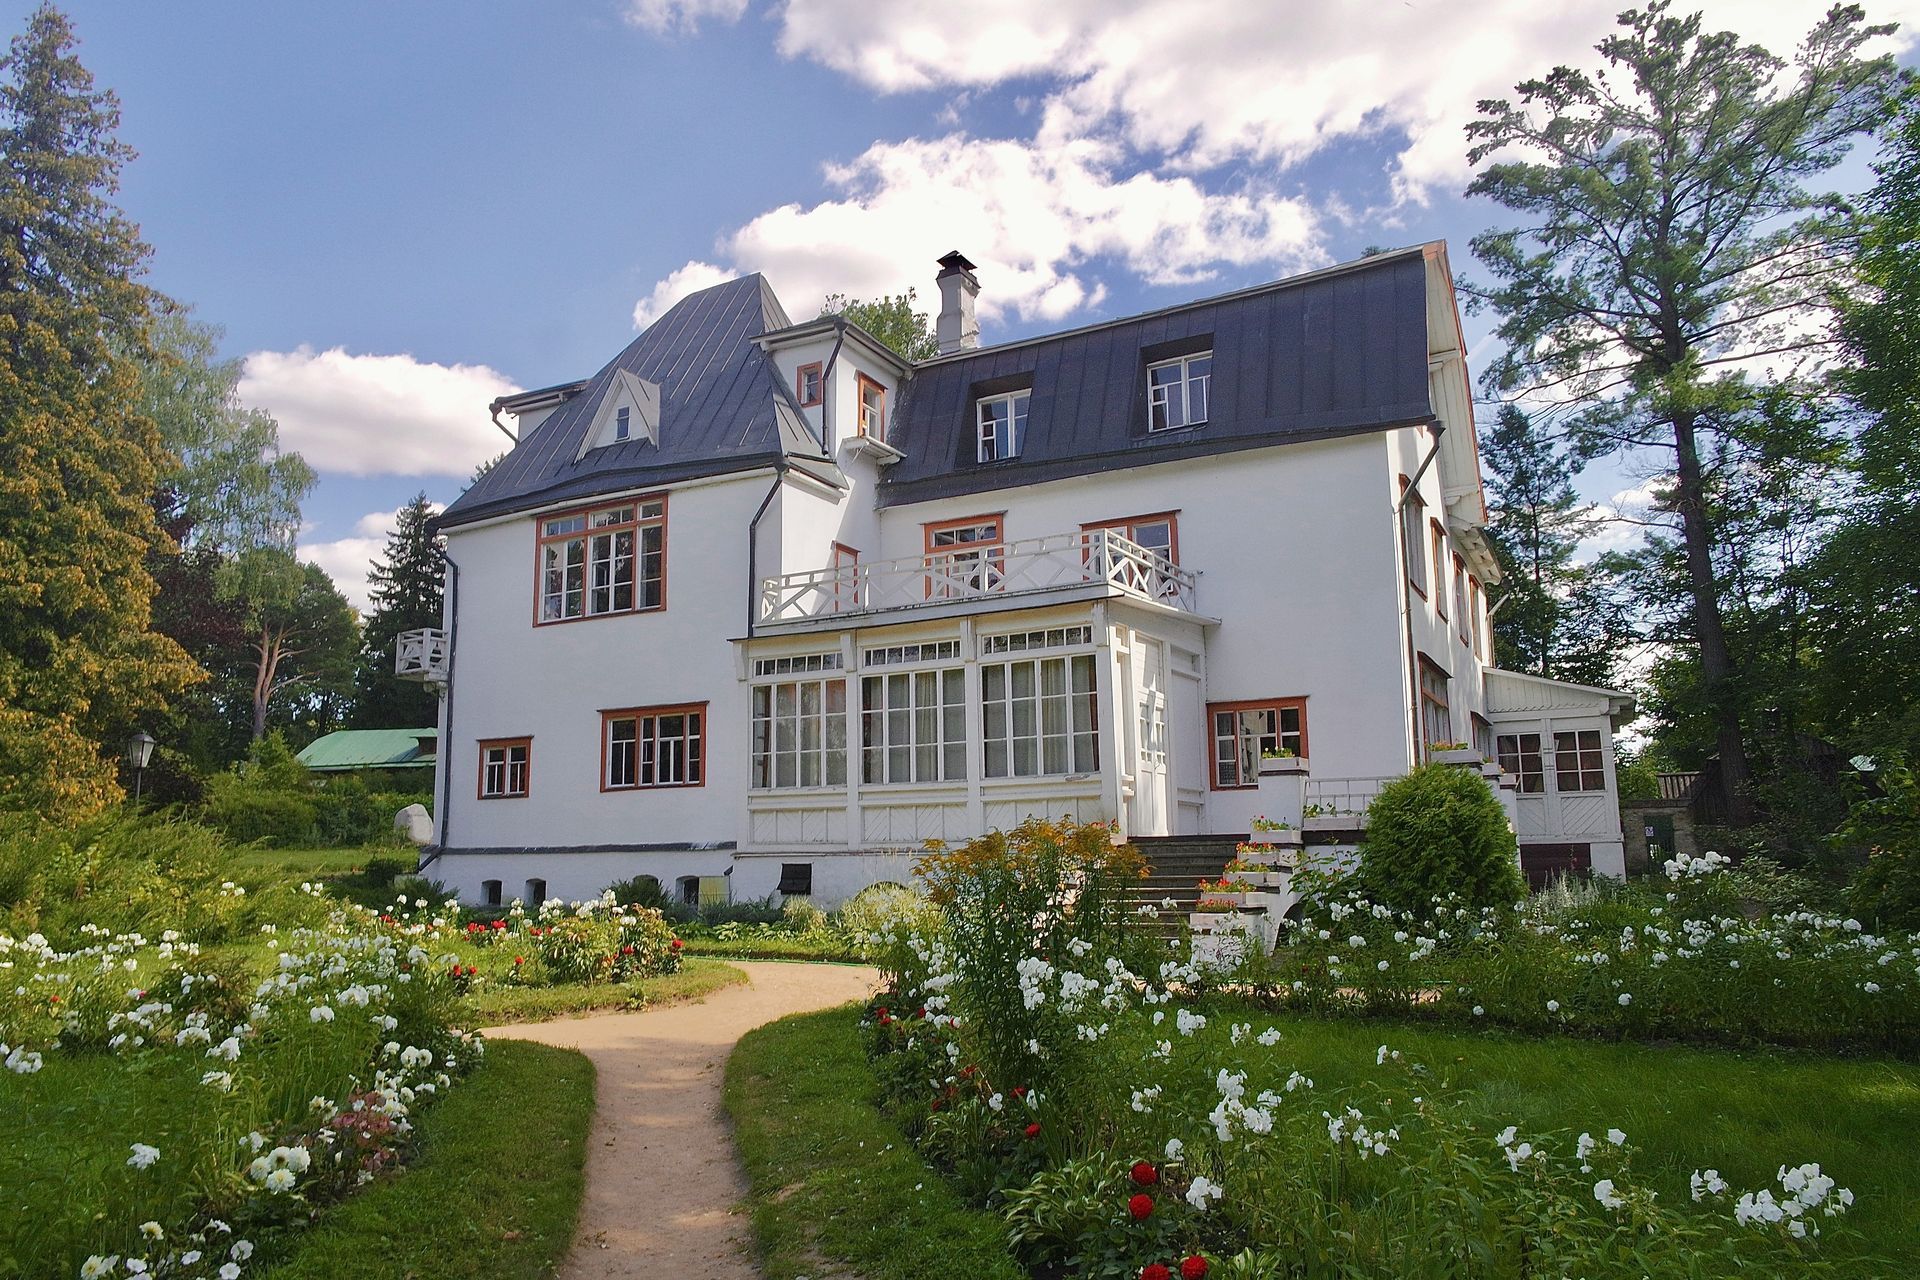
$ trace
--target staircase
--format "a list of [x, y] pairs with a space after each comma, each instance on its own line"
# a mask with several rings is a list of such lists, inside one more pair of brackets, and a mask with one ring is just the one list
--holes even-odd
[[[1237, 845], [1247, 838], [1239, 835], [1188, 835], [1137, 838], [1132, 841], [1148, 861], [1148, 876], [1131, 891], [1136, 905], [1151, 903], [1158, 914], [1157, 921], [1140, 916], [1141, 924], [1157, 931], [1171, 933], [1176, 925], [1183, 924], [1199, 899], [1198, 882], [1220, 879], [1228, 862], [1235, 858]], [[1161, 904], [1169, 898], [1176, 904], [1170, 908]]]

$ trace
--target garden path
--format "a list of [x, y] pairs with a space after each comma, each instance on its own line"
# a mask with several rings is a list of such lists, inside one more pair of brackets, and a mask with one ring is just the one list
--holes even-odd
[[585, 1193], [574, 1244], [559, 1273], [561, 1280], [625, 1280], [630, 1277], [695, 1276], [717, 1280], [755, 1280], [749, 1223], [733, 1211], [748, 1193], [721, 1105], [725, 1061], [740, 1036], [767, 1021], [863, 998], [877, 986], [877, 971], [864, 967], [816, 964], [731, 962], [747, 972], [751, 982], [714, 993], [701, 1002], [639, 1012], [488, 1029], [488, 1036], [523, 1039], [581, 1050], [596, 1068], [596, 1114], [589, 1139]]

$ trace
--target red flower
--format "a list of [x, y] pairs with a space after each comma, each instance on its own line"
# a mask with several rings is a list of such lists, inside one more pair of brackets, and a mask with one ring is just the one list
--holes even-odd
[[1028, 1091], [1027, 1086], [1014, 1086], [1011, 1091], [1012, 1096], [1016, 1098], [1024, 1098]]
[[496, 930], [503, 930], [506, 928], [506, 924], [504, 920], [496, 920], [492, 922], [491, 927]]
[[631, 955], [634, 953], [634, 949], [632, 945], [627, 945], [622, 948], [622, 954], [627, 955]]
[[1164, 1263], [1154, 1262], [1143, 1267], [1140, 1274], [1140, 1280], [1171, 1280], [1171, 1273], [1169, 1269]]
[[1037, 1122], [1029, 1124], [1024, 1130], [1025, 1136], [1029, 1139], [1033, 1139], [1038, 1137], [1041, 1131], [1041, 1125]]
[[1181, 1280], [1203, 1280], [1208, 1273], [1209, 1268], [1206, 1259], [1197, 1255], [1190, 1255], [1180, 1263], [1180, 1272]]
[[512, 962], [517, 966], [524, 964], [524, 957], [516, 956]]
[[681, 939], [675, 938], [671, 942], [671, 949], [676, 951], [680, 950], [685, 946]]
[[1153, 1212], [1155, 1207], [1153, 1198], [1145, 1193], [1137, 1193], [1128, 1200], [1128, 1210], [1132, 1218], [1137, 1221], [1146, 1220]]
[[1134, 1163], [1129, 1174], [1134, 1183], [1141, 1186], [1151, 1186], [1158, 1183], [1159, 1177], [1156, 1169], [1151, 1163], [1144, 1161]]

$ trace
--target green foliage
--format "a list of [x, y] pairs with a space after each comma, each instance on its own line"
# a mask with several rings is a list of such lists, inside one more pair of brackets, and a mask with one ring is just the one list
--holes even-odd
[[850, 299], [844, 294], [830, 294], [823, 302], [821, 316], [841, 315], [859, 325], [908, 362], [926, 361], [939, 353], [937, 339], [925, 314], [916, 308], [916, 291], [910, 288], [900, 295], [885, 295], [872, 300]]
[[313, 843], [318, 817], [318, 788], [310, 771], [300, 762], [281, 734], [274, 732], [257, 741], [247, 760], [207, 782], [202, 813], [207, 821], [235, 841], [285, 846]]
[[358, 632], [356, 614], [327, 574], [314, 563], [302, 563], [288, 550], [263, 546], [227, 561], [222, 568], [224, 592], [240, 606], [249, 636], [249, 652], [245, 668], [251, 686], [248, 694], [253, 738], [264, 737], [273, 722], [304, 730], [303, 741], [337, 726], [344, 716], [351, 693]]
[[1836, 843], [1867, 850], [1867, 863], [1853, 879], [1849, 892], [1855, 911], [1881, 928], [1920, 932], [1920, 779], [1903, 757], [1891, 757], [1877, 762], [1870, 779], [1875, 794], [1858, 796], [1851, 807], [1847, 819], [1836, 835]]
[[362, 628], [360, 651], [354, 678], [354, 706], [351, 719], [354, 726], [403, 728], [432, 725], [438, 722], [438, 697], [418, 681], [401, 681], [394, 673], [394, 647], [401, 631], [442, 625], [443, 540], [428, 527], [434, 510], [423, 491], [400, 509], [381, 558], [375, 560], [369, 572], [371, 608]]
[[130, 150], [115, 139], [119, 106], [74, 57], [72, 29], [63, 15], [47, 4], [34, 12], [0, 64], [0, 548], [0, 781], [0, 807], [71, 818], [94, 813], [119, 798], [111, 733], [202, 678], [176, 643], [152, 629], [149, 551], [170, 548], [149, 502], [167, 456], [159, 432], [138, 407], [138, 369], [128, 355], [144, 350], [156, 295], [138, 280], [149, 254], [136, 229], [111, 202]]
[[607, 891], [614, 895], [615, 902], [624, 906], [638, 906], [664, 911], [668, 904], [667, 897], [659, 879], [651, 875], [642, 874], [610, 885]]
[[1525, 895], [1517, 860], [1517, 844], [1499, 800], [1478, 773], [1454, 766], [1429, 764], [1386, 785], [1369, 806], [1360, 873], [1373, 897], [1398, 909], [1426, 917], [1435, 902], [1456, 895], [1474, 908], [1509, 906]]
[[532, 930], [534, 947], [548, 974], [556, 981], [581, 984], [623, 983], [632, 979], [677, 972], [682, 961], [672, 928], [658, 911], [640, 907], [582, 913], [544, 913], [541, 924]]
[[926, 896], [898, 882], [878, 882], [863, 889], [841, 907], [837, 913], [839, 926], [850, 938], [857, 939], [877, 934], [896, 921], [930, 918], [932, 906]]

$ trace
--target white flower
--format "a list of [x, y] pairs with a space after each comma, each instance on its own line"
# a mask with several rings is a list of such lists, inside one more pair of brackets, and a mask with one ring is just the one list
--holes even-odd
[[1472, 1009], [1473, 1016], [1478, 1017], [1484, 1016], [1485, 1013], [1484, 1006], [1476, 1004]]
[[1594, 1197], [1605, 1209], [1616, 1210], [1625, 1205], [1625, 1200], [1616, 1193], [1614, 1182], [1610, 1179], [1603, 1179], [1595, 1183], [1593, 1190]]
[[315, 1023], [326, 1022], [332, 1022], [335, 1017], [335, 1012], [331, 1006], [325, 1005], [319, 1005], [310, 1009], [310, 1020]]
[[1690, 1177], [1691, 1197], [1696, 1202], [1701, 1200], [1707, 1195], [1719, 1195], [1726, 1191], [1727, 1185], [1717, 1169], [1708, 1169], [1703, 1172], [1695, 1170]]
[[1269, 1027], [1257, 1037], [1258, 1043], [1266, 1047], [1271, 1047], [1281, 1039], [1281, 1033], [1277, 1028]]
[[1165, 1149], [1165, 1157], [1168, 1162], [1178, 1162], [1182, 1157], [1184, 1150], [1184, 1143], [1179, 1138], [1170, 1138], [1167, 1143]]
[[140, 1225], [139, 1230], [142, 1236], [147, 1239], [156, 1241], [164, 1239], [164, 1230], [157, 1221], [148, 1220]]
[[1176, 1010], [1176, 1026], [1179, 1033], [1183, 1036], [1190, 1036], [1202, 1029], [1208, 1024], [1205, 1016], [1189, 1012], [1185, 1009]]
[[251, 1258], [254, 1252], [254, 1245], [249, 1240], [237, 1240], [230, 1249], [231, 1257], [237, 1261], [244, 1262]]
[[92, 1255], [82, 1264], [79, 1274], [83, 1280], [99, 1280], [112, 1274], [119, 1261], [118, 1255]]
[[1625, 1007], [1631, 1005], [1633, 998], [1631, 993], [1622, 992], [1617, 998], [1620, 1006]]
[[1560, 1009], [1560, 1004], [1556, 999], [1551, 999], [1546, 1002], [1546, 1008], [1549, 1013], [1557, 1013]]
[[240, 1267], [232, 1262], [227, 1262], [221, 1266], [218, 1272], [218, 1280], [237, 1280], [241, 1273]]
[[1624, 1146], [1628, 1136], [1621, 1130], [1617, 1128], [1609, 1128], [1606, 1135], [1609, 1142], [1615, 1146]]
[[295, 1176], [289, 1168], [275, 1169], [268, 1173], [264, 1181], [264, 1185], [269, 1192], [280, 1193], [291, 1189], [295, 1182]]
[[146, 1169], [155, 1163], [161, 1155], [158, 1148], [150, 1145], [136, 1142], [130, 1145], [131, 1154], [125, 1164], [138, 1169]]
[[1210, 1201], [1217, 1201], [1223, 1197], [1223, 1188], [1202, 1175], [1195, 1177], [1185, 1197], [1191, 1206], [1197, 1211], [1205, 1212]]

